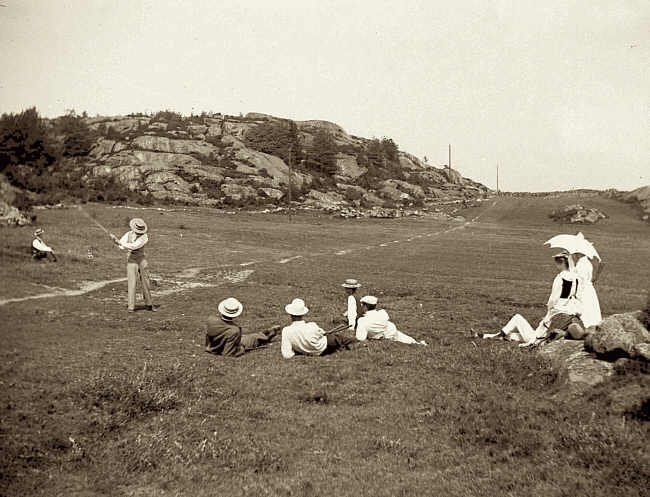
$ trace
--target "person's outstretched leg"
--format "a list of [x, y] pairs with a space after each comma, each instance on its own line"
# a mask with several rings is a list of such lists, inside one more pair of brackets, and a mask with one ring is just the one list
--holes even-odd
[[396, 330], [396, 334], [394, 340], [394, 341], [407, 344], [413, 344], [418, 343], [418, 341], [402, 332], [398, 330]]
[[138, 263], [127, 262], [127, 277], [128, 299], [128, 310], [132, 313], [135, 309], [135, 302], [136, 284], [138, 276]]
[[139, 262], [139, 274], [142, 287], [143, 296], [145, 301], [145, 305], [153, 311], [153, 307], [150, 289], [150, 281], [147, 268], [148, 266], [146, 259]]
[[536, 339], [536, 335], [535, 331], [525, 318], [519, 314], [515, 314], [510, 320], [502, 329], [503, 333], [507, 336], [514, 332], [518, 332], [521, 336], [524, 342], [528, 343], [533, 341]]

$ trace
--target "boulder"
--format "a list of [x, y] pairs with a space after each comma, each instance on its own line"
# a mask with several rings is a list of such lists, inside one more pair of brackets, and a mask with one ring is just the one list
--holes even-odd
[[602, 219], [606, 219], [607, 217], [603, 212], [595, 208], [586, 208], [578, 204], [568, 205], [556, 210], [552, 211], [549, 217], [559, 222], [565, 223], [594, 224]]
[[384, 183], [378, 190], [378, 194], [385, 199], [397, 204], [397, 203], [401, 203], [408, 202], [412, 200], [411, 196], [407, 193], [401, 191], [395, 186], [389, 183], [389, 184]]
[[334, 210], [345, 202], [340, 194], [332, 192], [326, 193], [315, 190], [311, 190], [306, 197], [305, 204], [319, 209], [330, 210]]
[[[0, 192], [0, 224], [16, 226], [22, 226], [31, 224], [31, 218], [14, 206], [11, 205], [6, 199], [5, 192]], [[4, 186], [4, 176], [0, 174], [0, 179], [2, 179], [2, 184], [0, 184], [0, 191]]]
[[451, 168], [444, 168], [443, 172], [446, 177], [448, 182], [455, 185], [464, 185], [464, 180], [461, 174], [457, 171]]
[[609, 316], [602, 320], [585, 339], [585, 347], [599, 355], [608, 358], [628, 357], [633, 358], [642, 358], [646, 357], [650, 340], [650, 333], [642, 321], [644, 314], [643, 310], [638, 312], [617, 314]]
[[393, 186], [399, 190], [407, 194], [411, 197], [415, 199], [424, 199], [426, 195], [425, 194], [424, 189], [420, 186], [415, 184], [409, 183], [405, 181], [393, 179], [391, 179], [384, 181], [383, 185]]
[[353, 179], [358, 178], [366, 172], [366, 168], [360, 167], [357, 162], [356, 157], [352, 155], [338, 153], [336, 157], [336, 165], [338, 174], [341, 176]]
[[226, 201], [233, 203], [245, 202], [257, 199], [257, 193], [255, 189], [251, 187], [230, 182], [221, 184], [220, 190], [223, 196]]
[[384, 200], [378, 196], [373, 192], [368, 191], [363, 194], [362, 200], [361, 198], [362, 202], [365, 206], [369, 206], [373, 207], [376, 206], [380, 207], [384, 205]]
[[259, 196], [270, 199], [270, 200], [277, 201], [281, 200], [284, 196], [284, 192], [280, 190], [273, 188], [259, 188], [258, 191]]
[[595, 354], [587, 352], [582, 341], [572, 340], [557, 340], [547, 344], [540, 349], [539, 353], [550, 360], [560, 371], [559, 380], [567, 384], [571, 392], [582, 391], [601, 382], [614, 373], [614, 364], [598, 359]]
[[261, 152], [256, 151], [246, 147], [237, 150], [235, 154], [235, 160], [240, 161], [253, 169], [248, 173], [258, 173], [265, 170], [268, 175], [275, 179], [280, 183], [287, 184], [288, 180], [289, 168], [281, 158]]

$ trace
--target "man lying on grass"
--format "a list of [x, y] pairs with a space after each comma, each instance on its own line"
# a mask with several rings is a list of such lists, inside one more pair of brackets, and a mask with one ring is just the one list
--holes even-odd
[[349, 349], [350, 345], [357, 340], [334, 332], [328, 334], [314, 322], [305, 322], [304, 317], [309, 311], [303, 300], [297, 298], [285, 307], [285, 311], [291, 316], [292, 324], [282, 329], [281, 350], [282, 355], [286, 360], [294, 357], [296, 353], [313, 356], [326, 355], [341, 349]]
[[243, 305], [236, 299], [231, 297], [224, 300], [218, 305], [219, 316], [210, 316], [207, 321], [206, 334], [206, 351], [218, 355], [237, 357], [242, 355], [247, 351], [260, 347], [268, 343], [276, 336], [281, 326], [276, 326], [262, 333], [254, 333], [242, 334], [242, 328], [234, 321], [243, 311]]
[[575, 273], [569, 271], [569, 254], [562, 253], [554, 255], [554, 260], [559, 271], [553, 282], [552, 291], [547, 303], [547, 312], [535, 330], [524, 317], [519, 314], [514, 315], [506, 325], [498, 333], [484, 334], [482, 338], [504, 338], [516, 341], [522, 341], [521, 347], [534, 345], [538, 341], [554, 335], [561, 337], [568, 335], [572, 338], [577, 339], [584, 338], [585, 332], [584, 326], [579, 316], [580, 305], [576, 297], [578, 282]]
[[414, 344], [427, 345], [424, 340], [418, 341], [402, 332], [397, 329], [395, 324], [390, 321], [388, 313], [383, 309], [376, 309], [378, 300], [376, 296], [366, 296], [361, 299], [363, 315], [357, 320], [356, 337], [358, 341], [364, 341], [367, 339], [384, 339], [407, 344]]

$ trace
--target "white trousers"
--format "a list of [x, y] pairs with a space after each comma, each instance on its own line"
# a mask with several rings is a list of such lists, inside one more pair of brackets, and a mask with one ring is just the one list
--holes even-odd
[[524, 342], [528, 343], [537, 339], [537, 332], [522, 315], [516, 313], [509, 321], [502, 329], [502, 330], [507, 337], [513, 339], [517, 339], [516, 335], [512, 335], [515, 333], [519, 334]]
[[402, 343], [409, 344], [414, 344], [418, 341], [396, 329], [395, 324], [389, 321], [387, 325], [387, 328], [384, 336], [386, 339]]

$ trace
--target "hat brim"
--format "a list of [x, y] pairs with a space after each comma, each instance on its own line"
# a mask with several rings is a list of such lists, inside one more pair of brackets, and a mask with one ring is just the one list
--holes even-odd
[[233, 312], [227, 310], [223, 302], [221, 302], [218, 306], [218, 311], [219, 311], [221, 315], [228, 317], [233, 318], [237, 317], [241, 315], [243, 311], [243, 306], [239, 306], [238, 310], [233, 313]]
[[134, 220], [131, 220], [129, 223], [130, 228], [136, 233], [139, 234], [143, 234], [147, 233], [148, 229], [148, 227], [145, 222], [144, 225], [140, 225], [136, 224]]
[[361, 287], [362, 286], [361, 284], [357, 284], [353, 285], [344, 283], [344, 284], [341, 285], [342, 287], [350, 289], [357, 289]]
[[309, 308], [305, 306], [303, 309], [296, 309], [291, 306], [291, 304], [285, 306], [285, 310], [289, 315], [296, 316], [302, 316], [306, 315], [309, 311]]

